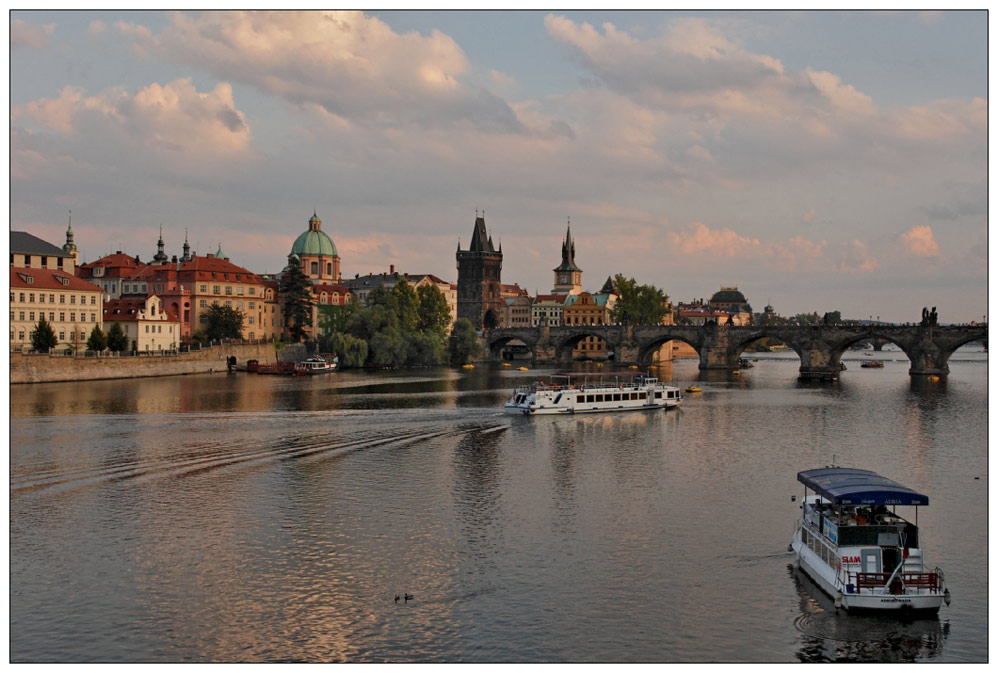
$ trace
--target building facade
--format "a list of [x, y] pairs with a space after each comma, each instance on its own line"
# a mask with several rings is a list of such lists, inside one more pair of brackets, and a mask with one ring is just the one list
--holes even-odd
[[[566, 296], [563, 316], [564, 326], [595, 325], [603, 325], [609, 323], [609, 302], [611, 295], [582, 292], [576, 295]], [[580, 341], [573, 350], [573, 357], [584, 358], [603, 359], [607, 357], [607, 352], [604, 340], [595, 336], [587, 336]]]
[[155, 295], [149, 295], [144, 298], [111, 300], [105, 303], [103, 312], [104, 324], [109, 326], [117, 322], [122, 328], [129, 342], [130, 349], [139, 352], [175, 351], [180, 344], [181, 334], [181, 321], [177, 315], [163, 308], [161, 299]]
[[502, 250], [494, 247], [491, 237], [487, 233], [483, 216], [477, 216], [470, 246], [467, 251], [462, 251], [459, 241], [456, 255], [458, 275], [457, 290], [457, 318], [467, 318], [476, 330], [491, 329], [499, 326], [504, 310], [504, 303], [501, 293]]

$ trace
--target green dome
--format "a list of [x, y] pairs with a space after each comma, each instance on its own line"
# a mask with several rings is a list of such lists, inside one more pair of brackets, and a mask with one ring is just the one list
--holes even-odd
[[311, 230], [302, 233], [294, 242], [291, 252], [301, 257], [306, 255], [315, 256], [319, 255], [324, 256], [338, 256], [336, 248], [330, 237], [320, 230]]

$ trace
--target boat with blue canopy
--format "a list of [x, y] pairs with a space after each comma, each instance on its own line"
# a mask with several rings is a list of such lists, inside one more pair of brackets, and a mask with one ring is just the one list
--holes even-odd
[[[869, 470], [840, 467], [826, 467], [799, 472], [798, 480], [805, 486], [801, 518], [797, 521], [790, 548], [794, 552], [796, 565], [817, 583], [820, 588], [834, 598], [837, 606], [851, 612], [937, 613], [944, 601], [948, 606], [950, 598], [942, 570], [937, 567], [929, 570], [923, 558], [917, 521], [918, 507], [930, 504], [927, 496]], [[914, 523], [897, 513], [897, 507], [915, 507]]]

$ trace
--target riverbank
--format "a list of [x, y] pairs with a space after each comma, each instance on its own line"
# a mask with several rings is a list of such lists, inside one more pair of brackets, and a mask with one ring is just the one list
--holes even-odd
[[204, 373], [215, 371], [225, 371], [227, 357], [234, 356], [241, 365], [253, 358], [264, 364], [273, 364], [277, 361], [273, 343], [254, 344], [228, 344], [172, 355], [141, 355], [126, 357], [75, 357], [33, 353], [27, 354], [14, 352], [10, 354], [10, 384], [17, 384], [114, 379], [124, 379]]

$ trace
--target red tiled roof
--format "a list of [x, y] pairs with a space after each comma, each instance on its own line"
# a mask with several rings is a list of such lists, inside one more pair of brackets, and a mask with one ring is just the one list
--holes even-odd
[[[103, 293], [103, 289], [82, 279], [62, 271], [30, 268], [10, 267], [10, 278], [11, 288], [33, 288], [67, 290], [98, 292]], [[67, 278], [69, 282], [62, 282]]]
[[330, 293], [334, 292], [342, 294], [350, 294], [350, 289], [343, 285], [337, 284], [315, 284], [311, 287], [313, 288], [313, 293], [325, 292]]
[[[105, 302], [103, 312], [104, 322], [125, 321], [137, 321], [139, 318], [139, 312], [145, 309], [146, 299], [117, 299]], [[180, 322], [180, 318], [173, 312], [163, 307], [162, 312], [166, 314], [169, 322]], [[150, 316], [144, 319], [154, 320]]]
[[122, 276], [140, 267], [145, 266], [145, 263], [137, 262], [133, 257], [120, 253], [116, 253], [101, 258], [90, 263], [80, 265], [78, 268], [78, 274], [82, 277], [93, 277], [92, 270], [96, 268], [103, 268], [106, 270], [103, 277], [113, 278]]
[[535, 303], [543, 301], [554, 301], [559, 303], [563, 303], [567, 295], [555, 294], [538, 294], [535, 299]]

